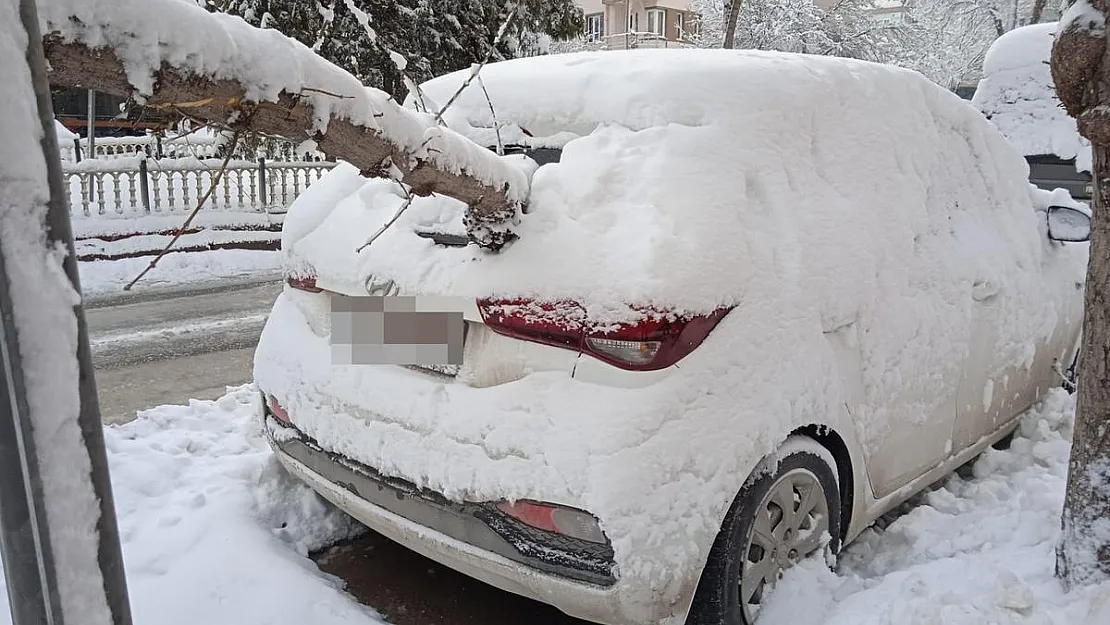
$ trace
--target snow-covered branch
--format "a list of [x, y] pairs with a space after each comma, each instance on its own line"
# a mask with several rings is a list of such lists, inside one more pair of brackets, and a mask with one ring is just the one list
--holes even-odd
[[468, 204], [466, 222], [475, 243], [496, 250], [512, 237], [508, 231], [528, 194], [528, 178], [487, 149], [439, 125], [431, 116], [405, 109], [383, 92], [366, 87], [350, 74], [318, 56], [307, 47], [276, 32], [254, 28], [239, 18], [209, 12], [178, 0], [123, 0], [107, 4], [82, 0], [51, 0], [42, 2], [41, 18], [53, 84], [93, 89], [140, 100], [150, 107], [186, 110], [190, 116], [237, 129], [279, 136], [295, 142], [314, 140], [321, 152], [356, 165], [367, 175], [386, 177], [394, 166], [415, 195], [441, 194]]

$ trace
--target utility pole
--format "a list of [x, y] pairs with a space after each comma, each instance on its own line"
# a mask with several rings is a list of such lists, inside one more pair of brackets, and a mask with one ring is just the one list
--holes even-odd
[[[34, 352], [39, 335], [17, 324], [16, 310], [26, 307], [28, 272], [6, 264], [4, 251], [34, 248], [34, 242], [11, 239], [0, 240], [0, 547], [14, 625], [131, 625], [131, 616], [84, 312], [79, 302], [71, 308], [78, 336], [75, 353], [55, 353], [57, 343], [45, 342], [50, 353]], [[4, 63], [26, 63], [32, 79], [38, 119], [28, 118], [26, 107], [14, 106], [8, 123], [24, 131], [37, 120], [41, 128], [40, 153], [26, 156], [45, 160], [48, 197], [46, 217], [38, 234], [50, 249], [62, 246], [68, 252], [62, 266], [74, 290], [81, 292], [49, 90], [48, 78], [35, 0], [18, 0], [19, 21], [0, 24], [17, 42], [26, 33], [25, 59], [5, 58]], [[49, 380], [55, 388], [43, 390], [41, 380], [28, 379], [27, 361], [75, 358], [79, 376]], [[43, 393], [76, 393], [80, 401], [76, 415], [44, 411]], [[33, 205], [4, 206], [0, 219], [10, 219], [18, 235], [26, 213], [34, 216]], [[87, 513], [93, 518], [73, 519], [64, 516], [68, 504], [80, 500], [94, 501], [97, 508]], [[0, 184], [42, 184], [34, 175], [6, 174], [0, 163]], [[71, 433], [75, 425], [80, 431], [80, 446], [56, 447], [59, 427]], [[72, 572], [99, 570], [99, 578], [74, 580]], [[66, 471], [44, 459], [66, 453]], [[69, 300], [46, 294], [46, 305], [64, 306]], [[95, 520], [95, 534], [78, 528]]]

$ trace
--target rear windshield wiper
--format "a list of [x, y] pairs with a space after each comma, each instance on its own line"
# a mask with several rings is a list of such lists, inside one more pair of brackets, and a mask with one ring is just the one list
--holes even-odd
[[414, 231], [417, 236], [432, 240], [435, 244], [451, 247], [466, 247], [469, 243], [469, 238], [465, 235], [433, 231]]

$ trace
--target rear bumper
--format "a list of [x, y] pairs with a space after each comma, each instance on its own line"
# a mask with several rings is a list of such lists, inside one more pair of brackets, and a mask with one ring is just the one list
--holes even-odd
[[289, 472], [338, 507], [377, 532], [430, 559], [500, 589], [553, 605], [571, 616], [610, 625], [632, 625], [636, 620], [622, 613], [617, 579], [612, 573], [612, 548], [606, 545], [574, 552], [543, 544], [529, 536], [529, 528], [495, 518], [485, 504], [458, 504], [400, 481], [382, 477], [366, 467], [327, 452], [270, 420], [266, 430], [276, 457]]

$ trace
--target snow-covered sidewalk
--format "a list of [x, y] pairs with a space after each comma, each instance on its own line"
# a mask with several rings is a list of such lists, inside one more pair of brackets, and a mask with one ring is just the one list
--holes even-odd
[[[133, 287], [132, 292], [141, 292], [153, 289], [165, 290], [192, 287], [214, 286], [234, 282], [279, 280], [282, 274], [281, 251], [219, 249], [202, 252], [172, 252], [163, 257], [155, 268]], [[123, 287], [142, 272], [154, 257], [138, 257], [115, 260], [80, 262], [79, 268], [82, 290], [86, 297], [99, 298], [124, 293]]]
[[[249, 386], [235, 389], [218, 401], [159, 407], [140, 413], [138, 421], [105, 430], [136, 624], [183, 625], [375, 624], [382, 620], [342, 592], [342, 582], [318, 571], [306, 553], [351, 534], [356, 528], [341, 514], [323, 504], [308, 489], [285, 476], [263, 441], [260, 427], [252, 418], [256, 398]], [[848, 548], [835, 575], [813, 560], [788, 573], [760, 625], [1105, 625], [1110, 622], [1110, 584], [1065, 594], [1053, 576], [1054, 549], [1063, 494], [1074, 400], [1058, 390], [1026, 418], [1010, 450], [990, 450], [975, 464], [973, 479], [952, 478], [883, 531], [871, 530]], [[8, 623], [7, 599], [0, 594], [0, 623]]]
[[[212, 210], [199, 212], [188, 231], [174, 246], [174, 250], [195, 250], [170, 252], [134, 287], [135, 291], [212, 286], [238, 281], [264, 281], [280, 279], [282, 260], [278, 246], [283, 215]], [[71, 220], [78, 259], [105, 258], [101, 260], [82, 260], [79, 264], [82, 287], [85, 296], [97, 297], [123, 293], [122, 288], [146, 268], [156, 255], [172, 238], [185, 219], [185, 215], [164, 214], [127, 217], [78, 217]], [[224, 245], [235, 249], [194, 249]], [[239, 249], [253, 247], [271, 247], [273, 249]]]

